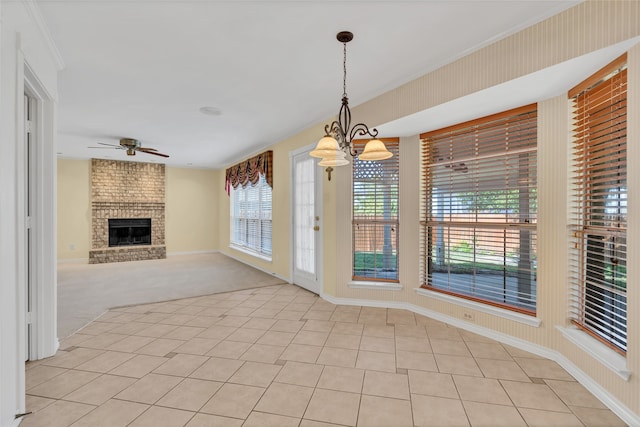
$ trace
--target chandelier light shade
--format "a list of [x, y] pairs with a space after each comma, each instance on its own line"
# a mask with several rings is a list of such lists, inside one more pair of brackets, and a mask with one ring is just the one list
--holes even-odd
[[389, 158], [394, 155], [390, 152], [389, 152], [383, 142], [377, 139], [373, 139], [366, 144], [363, 152], [359, 155], [359, 159], [369, 161], [384, 160]]
[[337, 158], [331, 159], [327, 158], [323, 158], [318, 164], [319, 166], [326, 167], [341, 166], [346, 165], [350, 163], [346, 158]]
[[336, 139], [330, 136], [324, 136], [318, 143], [315, 149], [308, 154], [313, 157], [320, 158], [331, 157], [335, 157], [340, 155], [341, 152], [344, 158], [347, 155], [340, 148], [338, 143]]
[[348, 104], [348, 97], [346, 91], [346, 44], [353, 39], [353, 33], [346, 31], [337, 33], [336, 39], [343, 44], [343, 89], [342, 104], [338, 115], [338, 119], [325, 126], [325, 135], [319, 141], [314, 150], [310, 152], [310, 156], [323, 159], [318, 163], [321, 167], [326, 167], [330, 181], [332, 166], [342, 166], [351, 163], [346, 158], [347, 153], [354, 158], [358, 153], [353, 147], [353, 141], [355, 137], [372, 138], [366, 145], [363, 152], [359, 155], [359, 159], [369, 161], [383, 160], [392, 157], [392, 153], [387, 150], [383, 142], [377, 139], [378, 131], [374, 129], [369, 129], [367, 125], [359, 123], [351, 127], [351, 114]]

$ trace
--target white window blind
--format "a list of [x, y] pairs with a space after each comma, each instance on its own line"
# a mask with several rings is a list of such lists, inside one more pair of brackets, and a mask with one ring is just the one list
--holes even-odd
[[575, 324], [621, 353], [626, 353], [627, 306], [626, 245], [627, 215], [627, 144], [626, 121], [627, 87], [626, 54], [610, 64], [569, 92], [573, 109], [574, 153], [574, 200], [573, 207], [571, 264], [573, 281], [570, 298], [570, 314]]
[[231, 190], [230, 216], [231, 220], [230, 241], [232, 245], [245, 250], [271, 259], [272, 249], [272, 191], [263, 174], [255, 185], [248, 185], [244, 188], [240, 187]]
[[[353, 280], [398, 282], [398, 237], [399, 231], [398, 208], [399, 173], [399, 138], [386, 138], [382, 140], [393, 155], [390, 159], [379, 161], [364, 161], [354, 157], [353, 166], [353, 223], [352, 227], [353, 247]], [[354, 141], [354, 148], [361, 153], [367, 141]]]
[[535, 104], [427, 133], [422, 135], [423, 184], [421, 250], [421, 283], [424, 288], [528, 314], [535, 314], [536, 300], [537, 146], [537, 106]]

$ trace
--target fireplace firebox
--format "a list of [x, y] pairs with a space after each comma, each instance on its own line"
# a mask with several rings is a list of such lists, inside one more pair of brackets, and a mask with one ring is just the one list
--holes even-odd
[[109, 219], [109, 247], [122, 246], [145, 245], [151, 245], [151, 218], [129, 218], [127, 219]]

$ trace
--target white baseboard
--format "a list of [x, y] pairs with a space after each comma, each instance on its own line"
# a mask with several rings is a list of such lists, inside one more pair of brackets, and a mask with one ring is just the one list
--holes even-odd
[[192, 251], [172, 252], [167, 252], [167, 257], [185, 255], [211, 254], [218, 253], [221, 251], [215, 250], [204, 250], [200, 251]]
[[281, 280], [289, 284], [292, 284], [292, 281], [288, 278], [280, 275], [274, 272], [269, 271], [259, 266], [250, 263], [243, 259], [241, 259], [230, 254], [225, 252], [219, 252], [226, 256], [244, 264], [261, 271], [265, 273], [280, 279]]
[[565, 356], [558, 351], [488, 328], [405, 302], [354, 299], [330, 296], [321, 292], [320, 297], [336, 305], [356, 305], [360, 306], [405, 309], [425, 316], [503, 343], [554, 361], [560, 365], [582, 385], [628, 425], [633, 426], [640, 426], [640, 415], [636, 414], [583, 371]]
[[[211, 254], [216, 253], [220, 253], [220, 250], [204, 250], [200, 251], [185, 251], [171, 252], [167, 252], [167, 257], [185, 255]], [[59, 259], [56, 261], [60, 264], [69, 263], [80, 263], [89, 264], [89, 258], [65, 258], [63, 259]]]
[[87, 264], [89, 263], [89, 259], [88, 257], [86, 258], [80, 258], [68, 259], [66, 258], [62, 259], [58, 259], [57, 262], [58, 264], [73, 263], [82, 263]]

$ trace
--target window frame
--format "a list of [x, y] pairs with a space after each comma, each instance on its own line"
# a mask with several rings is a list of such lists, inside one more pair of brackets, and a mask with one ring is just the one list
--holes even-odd
[[[573, 166], [572, 170], [573, 192], [571, 199], [572, 209], [569, 228], [571, 247], [569, 251], [570, 262], [574, 273], [569, 284], [569, 309], [571, 324], [622, 356], [626, 356], [627, 340], [626, 245], [628, 212], [626, 203], [628, 194], [627, 179], [627, 146], [626, 71], [627, 57], [625, 53], [586, 79], [568, 92], [570, 107], [575, 118], [575, 125], [572, 129]], [[611, 275], [614, 285], [606, 287], [604, 271], [623, 272], [617, 268], [623, 260], [624, 276], [618, 276], [618, 281], [624, 280], [625, 285], [624, 292], [616, 285], [615, 274]], [[607, 217], [607, 206], [602, 204], [612, 193], [618, 204], [618, 213], [615, 220]], [[616, 188], [611, 192], [611, 167], [618, 169]], [[603, 119], [602, 111], [608, 111], [609, 117]], [[597, 100], [597, 107], [591, 106], [594, 96]], [[616, 222], [613, 227], [606, 222]], [[597, 159], [606, 156], [605, 160]]]
[[[265, 176], [261, 175], [256, 185], [249, 184], [244, 187], [230, 188], [230, 247], [268, 261], [272, 260], [273, 231], [272, 215], [273, 201], [272, 188], [268, 183]], [[251, 210], [255, 213], [250, 215], [250, 210], [237, 203], [247, 202], [247, 198], [255, 194], [257, 192], [257, 206]], [[257, 231], [250, 233], [250, 227], [252, 223]], [[238, 221], [242, 228], [239, 234], [236, 226]], [[265, 222], [269, 222], [269, 226], [265, 227]], [[251, 243], [251, 239], [260, 243]], [[245, 215], [240, 214], [244, 209]], [[266, 240], [271, 243], [265, 245]], [[244, 200], [238, 198], [243, 196]], [[268, 191], [268, 198], [265, 196]]]
[[[376, 138], [384, 143], [389, 151], [394, 154], [391, 158], [380, 161], [361, 161], [356, 155], [353, 160], [352, 171], [352, 222], [351, 233], [352, 240], [351, 287], [366, 286], [366, 283], [374, 283], [379, 286], [390, 285], [395, 289], [400, 280], [400, 273], [399, 264], [400, 260], [399, 247], [399, 209], [400, 149], [399, 138]], [[395, 174], [395, 184], [388, 185], [386, 189], [379, 186], [377, 181], [373, 182], [374, 199], [373, 203], [368, 202], [368, 208], [380, 209], [378, 195], [384, 197], [383, 206], [388, 201], [391, 211], [392, 218], [385, 219], [358, 217], [356, 204], [363, 193], [355, 187], [360, 182], [356, 176], [357, 170], [361, 163], [364, 168], [368, 164], [382, 167], [385, 177], [389, 174]], [[392, 258], [390, 262], [394, 264], [395, 277], [384, 277], [385, 259], [385, 253], [382, 254], [383, 267], [377, 268], [378, 251], [374, 249], [374, 272], [370, 275], [357, 274], [356, 265], [359, 261], [356, 258], [358, 243], [365, 241], [359, 237], [360, 233], [373, 235], [374, 245], [377, 241], [379, 226], [384, 227], [382, 231], [383, 246], [390, 245]], [[353, 141], [353, 147], [358, 153], [362, 152], [366, 144], [370, 139]]]
[[[422, 147], [421, 236], [421, 252], [420, 287], [427, 290], [522, 314], [528, 316], [535, 316], [537, 308], [537, 268], [535, 263], [537, 234], [537, 104], [535, 103], [492, 115], [421, 134]], [[519, 117], [523, 117], [536, 127], [528, 132], [534, 136], [526, 137], [525, 142], [534, 141], [533, 146], [527, 145], [521, 149], [521, 155], [530, 155], [525, 166], [518, 165], [516, 169], [519, 175], [523, 169], [527, 171], [526, 179], [530, 184], [501, 187], [497, 193], [504, 190], [504, 198], [509, 199], [509, 191], [518, 191], [522, 188], [529, 192], [526, 197], [528, 205], [519, 206], [516, 222], [508, 222], [508, 213], [504, 212], [505, 220], [479, 221], [480, 190], [469, 187], [476, 205], [475, 214], [463, 221], [455, 221], [453, 213], [458, 211], [449, 205], [449, 221], [436, 218], [433, 206], [434, 198], [432, 187], [443, 174], [436, 176], [436, 167], [444, 166], [452, 177], [456, 171], [466, 173], [468, 169], [464, 162], [453, 158], [453, 154], [439, 158], [430, 158], [429, 144], [438, 144], [430, 139], [451, 137], [450, 153], [458, 152], [466, 154], [472, 170], [480, 171], [482, 166], [487, 167], [487, 159], [504, 159], [517, 162], [518, 149], [508, 151], [508, 142], [505, 151], [480, 153], [485, 146], [476, 141], [475, 148], [464, 142], [464, 138], [470, 138], [473, 134], [488, 129], [498, 129], [503, 121], [508, 123], [515, 118], [519, 124]], [[506, 260], [507, 255], [505, 242], [503, 256], [505, 260], [502, 271], [505, 290], [500, 294], [494, 290], [494, 284], [490, 283], [481, 291], [475, 276], [479, 266], [476, 254], [478, 243], [474, 237], [472, 247], [473, 257], [470, 261], [473, 276], [471, 284], [451, 282], [452, 259], [450, 242], [445, 252], [447, 272], [446, 286], [436, 286], [434, 282], [433, 244], [436, 239], [436, 227], [441, 227], [444, 232], [454, 230], [454, 237], [463, 236], [462, 232], [454, 229], [469, 230], [476, 237], [476, 231], [500, 230], [505, 234], [519, 230], [518, 244], [519, 252], [523, 241], [529, 247], [527, 257], [530, 263], [516, 266], [516, 277], [530, 275], [529, 293], [522, 294], [528, 299], [527, 303], [508, 303], [506, 286], [508, 271]], [[465, 192], [450, 190], [449, 197], [457, 196]], [[500, 137], [494, 136], [493, 141], [501, 141]], [[505, 134], [504, 140], [509, 140], [509, 135]], [[531, 194], [535, 197], [532, 207]], [[498, 296], [502, 296], [503, 301], [498, 301]], [[523, 240], [522, 233], [523, 229], [526, 236]], [[520, 301], [519, 292], [515, 300]], [[467, 285], [471, 290], [464, 292]], [[461, 287], [457, 290], [451, 290], [457, 286]], [[496, 296], [489, 298], [494, 291]], [[508, 124], [503, 125], [508, 131]], [[528, 281], [524, 280], [525, 289]]]

